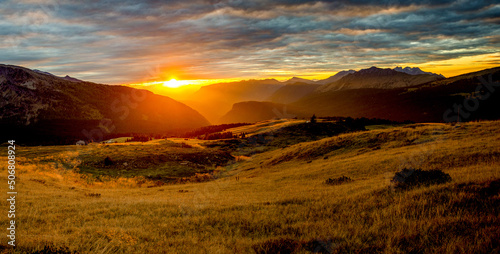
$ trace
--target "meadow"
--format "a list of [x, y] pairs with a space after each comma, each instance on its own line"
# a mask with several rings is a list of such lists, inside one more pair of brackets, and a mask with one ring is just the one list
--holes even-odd
[[[75, 146], [17, 147], [17, 154], [17, 247], [13, 250], [2, 241], [0, 253], [500, 253], [500, 147], [499, 120], [458, 124], [414, 124], [386, 127], [377, 126], [366, 131], [357, 131], [260, 151], [249, 156], [228, 157], [227, 150], [207, 147], [205, 142], [175, 140], [156, 140], [145, 143]], [[390, 182], [395, 173], [406, 168], [443, 171], [451, 176], [451, 182], [400, 190]], [[352, 181], [336, 185], [326, 184], [326, 179], [348, 176]], [[7, 167], [1, 166], [0, 182], [6, 199]], [[158, 183], [162, 178], [187, 178], [187, 181]], [[209, 179], [197, 182], [196, 173], [210, 175]], [[0, 223], [8, 226], [8, 216], [1, 216]], [[106, 166], [103, 159], [109, 156], [114, 163]], [[8, 210], [6, 202], [2, 202], [0, 208], [5, 214]]]

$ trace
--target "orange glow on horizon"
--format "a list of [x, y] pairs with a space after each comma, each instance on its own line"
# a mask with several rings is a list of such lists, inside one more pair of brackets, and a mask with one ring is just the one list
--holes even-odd
[[142, 86], [146, 87], [151, 86], [156, 86], [160, 85], [166, 89], [171, 89], [182, 88], [188, 86], [204, 86], [218, 83], [239, 82], [237, 81], [247, 80], [245, 79], [237, 79], [233, 78], [223, 79], [208, 79], [186, 80], [178, 80], [174, 78], [171, 79], [167, 81], [155, 81], [151, 82], [135, 83], [125, 84], [123, 85], [130, 86]]
[[178, 81], [175, 79], [171, 79], [171, 80], [163, 82], [163, 86], [171, 88], [177, 88], [185, 85], [189, 85], [189, 83], [187, 83], [184, 81]]
[[500, 53], [494, 53], [488, 54], [462, 57], [454, 59], [438, 61], [434, 61], [420, 64], [409, 64], [408, 66], [414, 67], [418, 67], [425, 71], [441, 74], [448, 78], [472, 72], [479, 71], [500, 66]]
[[[320, 80], [328, 78], [339, 72], [334, 71], [330, 72], [302, 73], [294, 75], [287, 71], [265, 71], [263, 76], [257, 77], [209, 79], [178, 80], [172, 77], [167, 81], [158, 81], [138, 83], [126, 84], [128, 86], [134, 86], [155, 87], [156, 89], [177, 90], [179, 91], [189, 89], [191, 90], [195, 87], [199, 87], [219, 83], [223, 83], [236, 82], [253, 79], [259, 80], [268, 79], [275, 79], [283, 82], [293, 77], [298, 77], [310, 80]], [[460, 57], [460, 58], [422, 63], [403, 63], [392, 66], [376, 66], [380, 68], [395, 68], [396, 66], [407, 67], [418, 67], [424, 71], [431, 72], [444, 75], [446, 78], [500, 66], [500, 53], [492, 53], [483, 55]], [[369, 68], [372, 66], [360, 66], [360, 68], [352, 68], [359, 71], [361, 69]], [[273, 74], [278, 74], [277, 77], [273, 77]]]

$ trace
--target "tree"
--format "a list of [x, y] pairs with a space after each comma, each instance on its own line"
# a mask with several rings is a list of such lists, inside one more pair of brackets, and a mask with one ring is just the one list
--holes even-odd
[[316, 119], [316, 117], [314, 113], [310, 120], [310, 123], [316, 123], [317, 122]]

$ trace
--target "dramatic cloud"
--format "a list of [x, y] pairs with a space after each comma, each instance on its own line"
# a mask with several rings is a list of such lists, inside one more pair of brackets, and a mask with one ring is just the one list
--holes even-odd
[[[0, 1], [0, 62], [25, 66], [51, 72], [57, 75], [70, 75], [82, 79], [111, 84], [130, 83], [167, 79], [174, 77], [178, 79], [201, 79], [287, 77], [294, 75], [316, 77], [347, 69], [367, 68], [373, 65], [391, 67], [410, 64], [433, 66], [428, 63], [477, 56], [496, 56], [500, 51], [500, 5], [495, 1], [468, 1], [464, 0], [434, 1], [400, 1], [396, 0], [376, 1], [358, 0], [352, 1], [260, 0], [254, 1], [232, 0], [162, 1], [158, 0], [140, 1], [12, 0]], [[499, 65], [497, 56], [481, 62], [484, 66]]]

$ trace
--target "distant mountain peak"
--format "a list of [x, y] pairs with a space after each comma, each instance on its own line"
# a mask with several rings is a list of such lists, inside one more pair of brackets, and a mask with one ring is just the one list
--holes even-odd
[[63, 79], [73, 82], [85, 82], [76, 78], [70, 77], [69, 75], [65, 75], [67, 76], [63, 77]]
[[413, 74], [413, 75], [405, 73], [388, 68], [380, 68], [374, 66], [354, 72], [341, 78], [334, 82], [328, 83], [316, 90], [319, 92], [335, 91], [339, 90], [368, 88], [381, 89], [387, 89], [407, 87], [433, 81], [437, 79], [441, 79], [441, 76], [435, 75], [427, 75]]
[[33, 71], [39, 74], [49, 75], [52, 76], [56, 76], [48, 72], [42, 71], [37, 69], [33, 69]]
[[64, 77], [60, 77], [48, 72], [42, 71], [37, 69], [33, 69], [32, 71], [39, 74], [48, 75], [54, 77], [61, 78], [68, 81], [75, 82], [85, 82], [81, 80], [80, 79], [74, 78], [68, 75], [67, 75]]
[[317, 81], [316, 83], [319, 84], [327, 84], [332, 83], [339, 80], [345, 76], [349, 75], [350, 74], [354, 73], [357, 71], [350, 69], [352, 70], [347, 70], [341, 71], [330, 77], [326, 79]]
[[393, 69], [393, 70], [411, 75], [419, 75], [423, 74], [434, 75], [439, 76], [445, 78], [442, 74], [437, 74], [435, 73], [422, 71], [420, 68], [416, 67], [410, 67], [408, 66], [404, 68], [399, 66]]
[[338, 72], [336, 75], [346, 73], [350, 73], [348, 74], [356, 72], [355, 70], [351, 69], [346, 71], [344, 71], [346, 70]]
[[396, 72], [394, 70], [386, 68], [387, 69], [380, 68], [373, 66], [367, 69], [362, 69], [354, 74], [359, 75], [370, 75], [383, 76], [387, 76], [394, 75]]
[[297, 77], [292, 77], [292, 78], [284, 82], [286, 84], [302, 83], [311, 84], [315, 83], [314, 81], [310, 80]]

